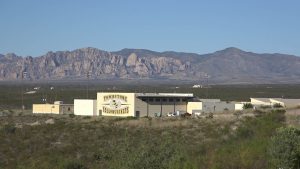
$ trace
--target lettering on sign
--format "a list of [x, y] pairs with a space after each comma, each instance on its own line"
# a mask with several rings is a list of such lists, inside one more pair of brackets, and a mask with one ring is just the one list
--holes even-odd
[[127, 102], [127, 96], [119, 95], [120, 94], [116, 94], [114, 95], [108, 95], [104, 96], [104, 102], [105, 102], [112, 99], [119, 99], [125, 101], [123, 102]]

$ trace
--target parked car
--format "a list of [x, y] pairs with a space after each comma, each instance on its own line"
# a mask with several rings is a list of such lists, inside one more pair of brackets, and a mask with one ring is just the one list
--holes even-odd
[[202, 112], [194, 112], [194, 114], [193, 112], [194, 116], [201, 116], [202, 114]]
[[176, 113], [174, 112], [170, 112], [166, 115], [169, 117], [177, 116], [176, 115]]
[[188, 113], [184, 111], [179, 111], [179, 110], [175, 112], [170, 112], [166, 115], [170, 117], [175, 116], [180, 116], [186, 114], [184, 113]]

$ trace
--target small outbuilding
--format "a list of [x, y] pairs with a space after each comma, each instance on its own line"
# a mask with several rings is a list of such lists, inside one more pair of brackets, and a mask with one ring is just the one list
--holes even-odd
[[74, 105], [72, 104], [63, 104], [63, 102], [61, 101], [55, 101], [54, 104], [47, 104], [49, 103], [43, 104], [33, 104], [33, 113], [50, 114], [73, 114], [74, 112]]
[[97, 116], [100, 114], [97, 114], [97, 102], [96, 100], [86, 99], [74, 99], [74, 113], [75, 115], [90, 116]]

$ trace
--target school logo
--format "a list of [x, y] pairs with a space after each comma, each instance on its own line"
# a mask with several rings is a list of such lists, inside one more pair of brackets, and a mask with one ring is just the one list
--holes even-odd
[[129, 113], [129, 109], [127, 101], [127, 96], [119, 95], [106, 95], [108, 96], [104, 96], [103, 113], [114, 114], [127, 114]]

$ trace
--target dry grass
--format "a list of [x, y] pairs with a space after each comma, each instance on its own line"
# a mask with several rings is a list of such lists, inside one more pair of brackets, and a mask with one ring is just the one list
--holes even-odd
[[287, 125], [292, 126], [299, 128], [300, 128], [300, 109], [298, 108], [296, 109], [288, 109], [285, 114], [286, 114], [286, 121]]

